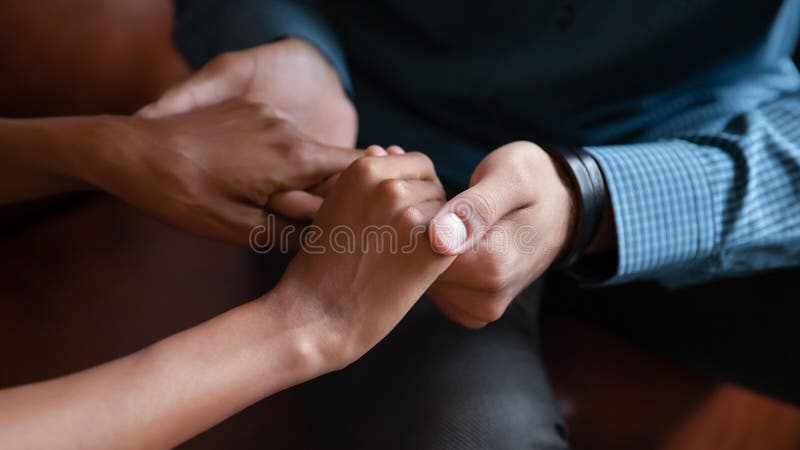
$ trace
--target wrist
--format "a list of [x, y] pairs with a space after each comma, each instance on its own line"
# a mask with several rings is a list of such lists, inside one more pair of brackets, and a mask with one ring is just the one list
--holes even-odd
[[564, 228], [564, 233], [556, 249], [553, 265], [558, 266], [567, 258], [576, 235], [580, 211], [580, 194], [576, 188], [571, 176], [568, 172], [566, 167], [558, 161], [556, 157], [548, 153], [547, 155], [557, 176], [558, 187], [563, 194], [562, 204], [565, 205], [563, 218]]
[[613, 207], [610, 197], [606, 191], [606, 197], [603, 210], [597, 230], [594, 237], [587, 247], [585, 253], [588, 255], [594, 255], [609, 252], [615, 250], [617, 246], [616, 228], [614, 220]]
[[70, 180], [84, 189], [99, 187], [95, 182], [95, 169], [100, 166], [99, 160], [106, 158], [117, 146], [108, 144], [115, 142], [112, 129], [119, 119], [111, 116], [93, 116], [89, 117], [78, 117], [25, 120], [28, 133], [35, 138], [36, 150], [28, 153], [26, 162], [49, 174]]
[[132, 128], [127, 123], [133, 119], [121, 116], [102, 115], [93, 117], [75, 125], [72, 131], [79, 146], [69, 149], [62, 157], [63, 164], [69, 171], [72, 176], [95, 188], [110, 191], [105, 180], [109, 178], [106, 174], [110, 167], [117, 166], [124, 163], [126, 150], [136, 141], [133, 137]]
[[353, 352], [348, 350], [347, 340], [341, 330], [336, 328], [330, 315], [317, 306], [319, 302], [308, 290], [282, 280], [278, 286], [262, 296], [259, 300], [263, 305], [266, 312], [265, 316], [270, 320], [280, 324], [284, 352], [296, 372], [302, 376], [304, 380], [343, 368], [356, 358], [350, 356]]
[[86, 149], [85, 126], [90, 119], [86, 118], [49, 118], [45, 119], [0, 119], [0, 157], [4, 163], [0, 175], [3, 179], [0, 188], [3, 202], [25, 201], [33, 198], [65, 192], [91, 189], [73, 168], [72, 161], [81, 159]]
[[599, 166], [593, 157], [580, 148], [566, 147], [549, 147], [547, 151], [562, 174], [568, 179], [573, 195], [573, 219], [569, 236], [560, 253], [555, 266], [562, 268], [573, 266], [585, 253], [596, 236], [606, 207], [607, 193], [603, 174]]

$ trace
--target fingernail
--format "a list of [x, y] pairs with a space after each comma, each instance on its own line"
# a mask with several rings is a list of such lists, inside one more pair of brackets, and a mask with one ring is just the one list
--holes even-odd
[[467, 239], [467, 230], [463, 221], [455, 213], [451, 213], [436, 219], [435, 228], [434, 245], [440, 252], [448, 254], [455, 254], [461, 251]]

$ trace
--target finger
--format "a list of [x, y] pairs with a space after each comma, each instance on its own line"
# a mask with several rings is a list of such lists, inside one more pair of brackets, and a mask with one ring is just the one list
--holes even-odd
[[[379, 193], [381, 190], [388, 191], [384, 195], [400, 197], [414, 204], [432, 201], [439, 201], [439, 206], [443, 205], [445, 198], [445, 193], [442, 187], [435, 182], [415, 179], [405, 180], [407, 179], [388, 179], [383, 181], [379, 189]], [[434, 215], [431, 215], [428, 220]]]
[[424, 218], [425, 218], [424, 223], [429, 223], [430, 218], [434, 217], [443, 204], [443, 197], [438, 197], [433, 199], [424, 201], [417, 204], [415, 206], [421, 213]]
[[377, 145], [371, 145], [366, 149], [364, 157], [365, 156], [385, 156], [389, 153], [382, 147]]
[[440, 276], [436, 283], [458, 285], [469, 287], [477, 287], [476, 281], [482, 274], [481, 253], [470, 249], [459, 255], [447, 271]]
[[327, 197], [335, 186], [338, 181], [341, 174], [337, 172], [337, 174], [331, 176], [326, 179], [321, 183], [316, 186], [309, 191], [312, 194], [323, 198]]
[[398, 155], [392, 155], [378, 158], [372, 157], [366, 157], [354, 163], [348, 170], [352, 170], [352, 172], [360, 172], [369, 176], [382, 179], [416, 179], [432, 181], [440, 185], [434, 169], [433, 164], [429, 158], [421, 153], [414, 152]]
[[302, 222], [289, 219], [246, 204], [233, 202], [218, 210], [222, 213], [218, 217], [204, 216], [207, 221], [203, 223], [195, 222], [197, 229], [190, 230], [207, 237], [239, 245], [248, 245], [257, 250], [271, 246], [276, 247], [283, 246], [286, 250], [296, 248], [300, 240], [300, 232], [303, 226]]
[[[308, 166], [307, 170], [309, 174], [320, 178], [327, 177], [337, 174], [343, 171], [356, 160], [365, 156], [365, 152], [355, 149], [322, 145], [318, 146], [310, 146], [306, 155]], [[380, 149], [384, 154], [386, 150]]]
[[507, 214], [515, 210], [529, 205], [529, 201], [514, 184], [499, 171], [493, 171], [478, 181], [471, 187], [449, 201], [431, 222], [430, 237], [435, 249], [439, 252], [445, 254], [459, 254], [472, 247], [493, 225]]
[[389, 146], [386, 150], [390, 155], [395, 155], [406, 154], [405, 150], [401, 148], [402, 147], [395, 145], [391, 145], [393, 146]]
[[[336, 173], [326, 179], [309, 191], [315, 195], [323, 198], [327, 197], [338, 181], [341, 173]], [[375, 145], [371, 145], [362, 154], [362, 156], [385, 156], [387, 153], [382, 147]]]
[[269, 199], [268, 205], [269, 209], [281, 215], [292, 219], [301, 220], [308, 220], [312, 219], [323, 202], [323, 198], [319, 196], [300, 190], [294, 190], [275, 193]]
[[[472, 315], [465, 311], [456, 304], [448, 301], [432, 301], [437, 309], [451, 321], [468, 328], [476, 330], [485, 327], [488, 323], [472, 316]], [[429, 297], [430, 290], [425, 295]]]
[[484, 324], [498, 320], [498, 312], [501, 316], [503, 311], [495, 311], [493, 300], [491, 294], [463, 286], [442, 284], [436, 281], [426, 293], [427, 297], [437, 304], [447, 304], [451, 310], [456, 312], [462, 317], [471, 319]]
[[274, 213], [270, 213], [262, 209], [242, 205], [242, 226], [244, 233], [245, 241], [253, 250], [261, 253], [266, 250], [279, 249], [283, 251], [299, 248], [304, 222], [290, 219]]
[[148, 118], [156, 118], [183, 113], [198, 108], [214, 104], [226, 99], [242, 94], [248, 77], [247, 72], [248, 68], [244, 62], [236, 64], [229, 63], [231, 57], [227, 55], [227, 59], [217, 58], [205, 66], [187, 80], [171, 88], [161, 96], [159, 100], [144, 107], [136, 114]]

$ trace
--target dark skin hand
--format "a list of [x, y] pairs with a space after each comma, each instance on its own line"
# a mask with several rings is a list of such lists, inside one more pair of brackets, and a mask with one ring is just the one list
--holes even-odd
[[[262, 225], [281, 227], [309, 219], [321, 204], [322, 196], [306, 193], [343, 170], [363, 153], [358, 150], [321, 144], [276, 115], [270, 107], [238, 98], [189, 112], [159, 119], [114, 116], [7, 121], [0, 122], [0, 155], [5, 163], [0, 170], [0, 194], [6, 203], [67, 190], [102, 189], [178, 228], [203, 236], [238, 244], [248, 244], [252, 228]], [[267, 204], [279, 215], [269, 220], [266, 211]]]
[[[171, 88], [155, 102], [140, 109], [138, 116], [150, 118], [161, 118], [194, 110], [236, 98], [241, 98], [267, 107], [275, 116], [289, 121], [305, 134], [323, 144], [349, 148], [355, 145], [358, 124], [356, 110], [343, 88], [338, 74], [316, 47], [301, 38], [286, 38], [274, 42], [239, 51], [224, 53], [216, 57], [188, 79]], [[286, 210], [299, 200], [308, 199], [304, 193], [293, 191], [271, 197], [269, 206], [277, 210]], [[330, 191], [336, 180], [333, 176], [323, 185], [312, 191], [321, 198]], [[307, 214], [300, 214], [304, 220]]]
[[143, 108], [139, 113], [143, 117], [154, 118], [182, 113], [238, 97], [269, 106], [277, 116], [290, 121], [300, 130], [320, 142], [336, 146], [351, 147], [355, 145], [357, 126], [357, 117], [355, 109], [343, 89], [338, 74], [317, 49], [306, 41], [296, 38], [287, 38], [278, 41], [244, 50], [220, 54], [187, 80], [171, 88], [157, 101]]

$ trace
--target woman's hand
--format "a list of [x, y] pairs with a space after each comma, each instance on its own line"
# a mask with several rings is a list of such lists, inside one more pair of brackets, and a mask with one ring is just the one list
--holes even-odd
[[[444, 203], [445, 195], [429, 159], [418, 152], [386, 156], [367, 156], [353, 163], [342, 175], [320, 209], [301, 251], [291, 263], [278, 286], [267, 297], [268, 308], [299, 328], [314, 328], [322, 357], [335, 368], [349, 364], [376, 344], [397, 324], [429, 286], [450, 264], [454, 258], [433, 252], [427, 236], [427, 224]], [[386, 154], [382, 150], [371, 148], [372, 154]]]
[[[390, 331], [455, 257], [433, 253], [425, 231], [428, 221], [442, 205], [445, 197], [428, 158], [418, 154], [370, 157], [356, 161], [342, 174], [314, 220], [320, 237], [308, 240], [303, 251], [294, 259], [278, 286], [266, 295], [133, 354], [81, 372], [46, 381], [0, 390], [0, 448], [115, 448], [122, 442], [129, 448], [170, 449], [268, 395], [346, 365], [373, 346]], [[91, 159], [97, 179], [119, 190], [119, 195], [171, 218], [170, 207], [187, 210], [175, 220], [179, 222], [236, 200], [236, 189], [249, 187], [245, 180], [273, 179], [244, 163], [270, 161], [261, 146], [298, 138], [295, 132], [284, 127], [264, 133], [265, 121], [250, 121], [251, 113], [217, 115], [210, 108], [208, 117], [190, 114], [167, 123], [127, 121], [114, 125], [140, 129], [120, 133], [104, 130], [105, 138], [133, 139], [122, 146], [143, 145], [153, 153], [136, 152], [109, 159]], [[264, 166], [285, 168], [285, 154]], [[225, 159], [217, 150], [228, 145], [236, 158]], [[279, 180], [284, 184], [300, 183], [307, 178], [290, 176]], [[353, 236], [351, 245], [330, 238]], [[389, 239], [379, 248], [378, 236], [384, 236], [389, 230]], [[186, 190], [180, 186], [192, 179], [196, 187]], [[277, 145], [290, 154], [301, 151]], [[249, 106], [227, 105], [235, 111]], [[373, 148], [371, 155], [386, 154]], [[42, 168], [64, 167], [60, 163]]]
[[[82, 179], [177, 227], [199, 235], [240, 244], [247, 243], [254, 226], [280, 227], [294, 220], [309, 220], [322, 202], [322, 197], [305, 192], [344, 169], [364, 153], [356, 150], [323, 145], [303, 134], [289, 122], [280, 118], [266, 106], [239, 99], [235, 99], [187, 113], [158, 119], [111, 117], [94, 133], [91, 154], [75, 153], [69, 163]], [[280, 215], [269, 219], [265, 210], [268, 206]], [[271, 232], [266, 236], [277, 236]]]

